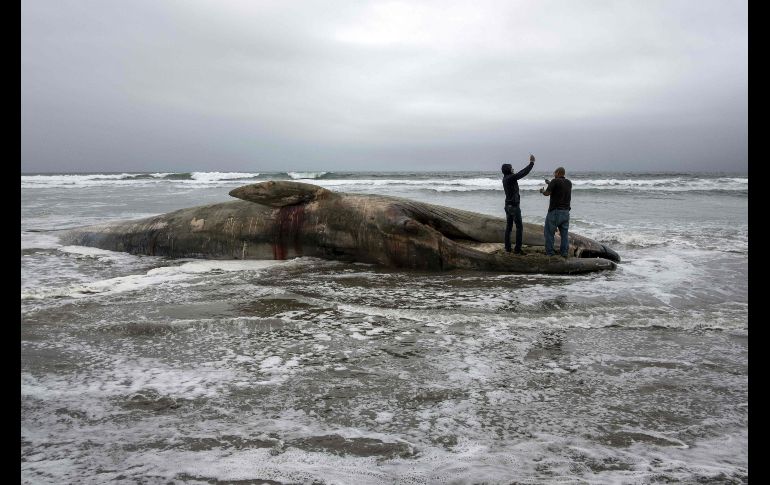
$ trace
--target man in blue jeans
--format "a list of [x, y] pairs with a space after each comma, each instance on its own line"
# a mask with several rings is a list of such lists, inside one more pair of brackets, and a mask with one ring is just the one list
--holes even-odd
[[559, 166], [554, 172], [554, 177], [551, 181], [545, 180], [548, 185], [545, 189], [541, 188], [540, 191], [544, 196], [550, 196], [550, 201], [544, 227], [545, 247], [546, 254], [549, 256], [554, 256], [554, 235], [557, 227], [560, 233], [560, 253], [562, 257], [567, 258], [569, 245], [568, 236], [571, 194], [572, 185], [571, 181], [565, 178], [565, 169]]
[[506, 214], [505, 247], [505, 252], [511, 252], [511, 233], [514, 222], [516, 227], [514, 254], [522, 255], [525, 254], [522, 250], [523, 225], [521, 216], [519, 187], [517, 180], [522, 178], [528, 174], [532, 169], [534, 165], [535, 159], [534, 155], [530, 154], [529, 163], [526, 167], [517, 173], [513, 173], [511, 165], [506, 163], [502, 165], [503, 180], [502, 181], [506, 197], [504, 209]]

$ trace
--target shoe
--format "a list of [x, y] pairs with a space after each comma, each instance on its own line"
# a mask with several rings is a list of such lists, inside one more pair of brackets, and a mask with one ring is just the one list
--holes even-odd
[[568, 257], [568, 255], [566, 254], [562, 254], [561, 257], [565, 259], [569, 258]]
[[512, 252], [517, 255], [526, 255], [527, 253], [522, 250], [520, 250]]
[[504, 251], [507, 253], [511, 253], [511, 249], [505, 249]]

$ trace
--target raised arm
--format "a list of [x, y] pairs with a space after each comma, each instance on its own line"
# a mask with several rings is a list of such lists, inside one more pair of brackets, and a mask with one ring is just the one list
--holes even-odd
[[525, 176], [531, 171], [534, 165], [535, 159], [534, 155], [530, 154], [529, 160], [530, 160], [528, 165], [520, 171], [518, 172], [514, 175], [514, 179], [517, 180], [524, 177]]

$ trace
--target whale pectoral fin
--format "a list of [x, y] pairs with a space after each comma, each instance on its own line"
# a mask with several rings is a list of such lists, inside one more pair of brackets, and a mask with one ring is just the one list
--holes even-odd
[[242, 186], [230, 191], [229, 195], [243, 200], [273, 207], [282, 207], [292, 205], [307, 203], [322, 197], [328, 197], [334, 194], [330, 191], [317, 185], [288, 181], [267, 181], [259, 183]]
[[471, 240], [481, 242], [503, 242], [504, 238], [505, 219], [478, 213], [420, 202], [405, 200], [400, 203], [411, 216], [420, 222], [440, 232], [449, 239]]

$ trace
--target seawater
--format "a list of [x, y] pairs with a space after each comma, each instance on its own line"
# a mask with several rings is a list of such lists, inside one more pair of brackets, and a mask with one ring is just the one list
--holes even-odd
[[[748, 181], [746, 174], [653, 173], [567, 173], [574, 184], [570, 230], [613, 247], [623, 259], [616, 271], [574, 276], [523, 275], [476, 272], [415, 272], [308, 258], [279, 261], [170, 260], [60, 244], [55, 231], [93, 223], [144, 217], [202, 204], [232, 200], [227, 193], [237, 186], [264, 180], [300, 180], [338, 191], [394, 195], [503, 217], [501, 175], [489, 172], [319, 172], [23, 174], [21, 178], [21, 473], [23, 483], [354, 483], [744, 483], [748, 481]], [[537, 192], [549, 174], [535, 171], [521, 181], [523, 220], [542, 224], [549, 200]]]

